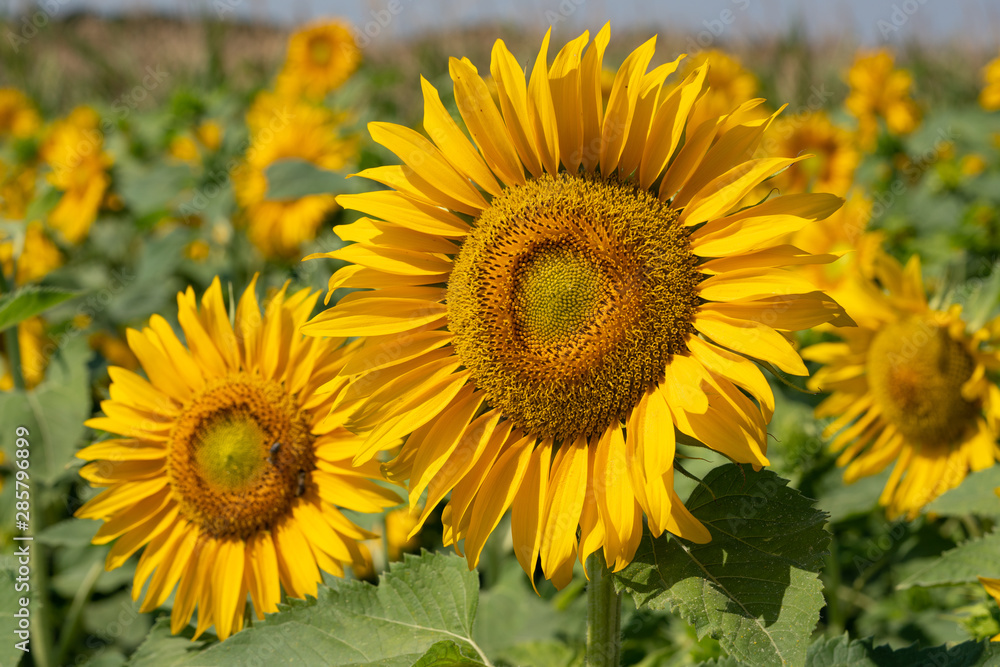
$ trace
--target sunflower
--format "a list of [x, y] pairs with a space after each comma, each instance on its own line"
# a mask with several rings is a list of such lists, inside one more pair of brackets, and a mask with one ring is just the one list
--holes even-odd
[[356, 70], [362, 58], [354, 38], [351, 26], [346, 22], [335, 20], [322, 20], [308, 25], [293, 34], [289, 39], [285, 62], [277, 80], [276, 88], [280, 93], [291, 96], [303, 95], [317, 100], [341, 86]]
[[[730, 112], [738, 106], [756, 98], [759, 90], [758, 78], [750, 71], [744, 67], [740, 60], [733, 55], [716, 49], [699, 52], [684, 62], [679, 75], [685, 78], [706, 63], [710, 65], [708, 72], [708, 87], [690, 113], [689, 123], [695, 128], [708, 118], [717, 118]], [[758, 105], [757, 108], [744, 110], [748, 119], [765, 119], [770, 113]]]
[[33, 165], [12, 163], [0, 159], [0, 219], [15, 220], [23, 220], [27, 215], [28, 206], [34, 197], [36, 188], [37, 170]]
[[969, 472], [991, 467], [1000, 455], [995, 441], [1000, 430], [1000, 389], [987, 379], [986, 372], [1000, 370], [1000, 354], [996, 338], [999, 319], [969, 332], [958, 304], [938, 309], [930, 307], [922, 284], [920, 259], [914, 254], [904, 268], [877, 245], [863, 243], [859, 256], [836, 296], [859, 326], [835, 331], [844, 341], [820, 343], [803, 350], [802, 357], [824, 364], [808, 383], [811, 390], [832, 392], [816, 409], [816, 417], [837, 417], [825, 431], [834, 452], [839, 452], [838, 465], [847, 465], [844, 476], [847, 483], [881, 472], [892, 463], [896, 464], [879, 499], [890, 517], [916, 518], [921, 508], [940, 494], [959, 485]]
[[37, 132], [41, 126], [41, 119], [33, 103], [22, 91], [12, 88], [0, 88], [0, 137], [26, 138], [31, 136]]
[[600, 75], [610, 30], [606, 25], [586, 50], [587, 33], [563, 47], [549, 66], [547, 34], [529, 79], [501, 40], [494, 45], [491, 72], [498, 85], [500, 110], [494, 105], [484, 82], [468, 59], [450, 61], [456, 104], [475, 146], [446, 111], [435, 88], [422, 79], [425, 136], [401, 126], [371, 122], [372, 138], [400, 156], [405, 166], [383, 166], [359, 174], [391, 189], [338, 197], [343, 206], [374, 217], [336, 228], [350, 246], [320, 256], [351, 262], [332, 276], [329, 288], [361, 288], [314, 318], [302, 331], [313, 335], [368, 336], [343, 373], [354, 379], [338, 409], [353, 412], [347, 428], [367, 434], [359, 464], [410, 435], [386, 470], [391, 479], [408, 480], [412, 506], [428, 493], [420, 524], [450, 491], [443, 517], [446, 542], [462, 541], [471, 567], [504, 512], [512, 506], [515, 554], [530, 574], [539, 558], [545, 575], [561, 587], [570, 579], [574, 563], [603, 547], [606, 563], [620, 569], [632, 558], [641, 535], [643, 513], [657, 536], [665, 531], [702, 543], [711, 537], [673, 491], [675, 427], [736, 461], [767, 466], [765, 430], [774, 399], [762, 373], [748, 357], [765, 360], [790, 373], [806, 374], [805, 366], [783, 333], [843, 318], [841, 308], [807, 282], [778, 267], [815, 259], [775, 240], [834, 211], [842, 201], [833, 195], [789, 195], [738, 211], [737, 204], [755, 185], [798, 158], [747, 160], [771, 120], [748, 120], [745, 105], [693, 128], [687, 115], [707, 87], [708, 66], [700, 67], [669, 93], [662, 85], [680, 59], [647, 72], [656, 38], [632, 52], [618, 71], [606, 111], [601, 102]]
[[[17, 335], [21, 374], [24, 380], [25, 388], [30, 391], [43, 381], [48, 362], [48, 350], [51, 342], [47, 335], [45, 322], [39, 315], [20, 322], [17, 326]], [[11, 372], [8, 352], [5, 348], [6, 343], [5, 339], [0, 341], [0, 353], [2, 353], [3, 368], [0, 377], [0, 390], [9, 391], [14, 388], [13, 376]]]
[[827, 218], [787, 236], [787, 243], [806, 252], [817, 255], [828, 254], [841, 259], [827, 264], [809, 264], [799, 267], [799, 271], [818, 287], [836, 297], [835, 290], [843, 283], [843, 277], [848, 265], [848, 258], [843, 256], [858, 250], [859, 246], [869, 245], [874, 242], [875, 236], [871, 234], [865, 235], [873, 205], [871, 200], [859, 185], [850, 190], [843, 206]]
[[47, 177], [49, 182], [63, 193], [55, 207], [48, 215], [48, 224], [61, 234], [68, 243], [75, 244], [85, 239], [96, 217], [111, 181], [107, 171], [113, 162], [111, 156], [103, 150], [103, 134], [99, 131], [100, 118], [94, 110], [88, 107], [77, 107], [66, 118], [54, 123], [41, 147], [41, 157], [51, 170]]
[[993, 111], [1000, 109], [1000, 54], [980, 70], [984, 85], [979, 97], [979, 104], [984, 110]]
[[[978, 579], [983, 586], [987, 593], [991, 595], [998, 604], [1000, 604], [1000, 579], [989, 578], [980, 576]], [[1000, 634], [995, 635], [991, 641], [1000, 641]]]
[[201, 123], [191, 132], [177, 135], [171, 141], [168, 147], [168, 154], [175, 159], [195, 166], [202, 163], [204, 155], [215, 152], [220, 148], [224, 131], [219, 122], [208, 120]]
[[307, 161], [322, 169], [337, 170], [344, 168], [356, 153], [356, 141], [340, 136], [338, 131], [344, 119], [342, 115], [304, 101], [284, 97], [275, 93], [265, 92], [258, 96], [246, 117], [251, 139], [245, 163], [234, 175], [234, 185], [237, 202], [244, 210], [243, 215], [250, 240], [268, 257], [295, 257], [302, 244], [313, 239], [322, 221], [337, 208], [333, 194], [319, 194], [286, 200], [268, 200], [267, 168], [279, 160], [294, 159]]
[[287, 295], [287, 283], [270, 301], [262, 318], [255, 293], [256, 277], [240, 299], [232, 325], [216, 278], [198, 306], [192, 288], [178, 295], [178, 319], [189, 346], [183, 345], [165, 319], [155, 314], [144, 331], [128, 330], [128, 339], [149, 380], [122, 368], [111, 368], [111, 399], [101, 403], [105, 416], [88, 420], [89, 427], [125, 436], [95, 443], [76, 454], [89, 462], [80, 473], [95, 486], [109, 487], [79, 509], [76, 516], [106, 521], [93, 539], [97, 545], [117, 540], [107, 556], [106, 569], [117, 568], [144, 545], [132, 589], [135, 600], [149, 582], [141, 609], [146, 612], [161, 605], [178, 585], [170, 621], [175, 634], [187, 625], [195, 606], [199, 606], [196, 637], [213, 624], [220, 640], [241, 629], [248, 592], [258, 619], [277, 610], [281, 586], [289, 596], [315, 595], [322, 570], [341, 576], [344, 563], [364, 562], [356, 541], [372, 537], [345, 517], [337, 507], [374, 513], [400, 501], [396, 494], [372, 481], [380, 474], [376, 461], [354, 469], [350, 462], [362, 440], [345, 430], [335, 417], [326, 418], [338, 393], [317, 392], [324, 385], [342, 385], [337, 376], [350, 356], [337, 342], [302, 337], [297, 330], [306, 320], [319, 295], [306, 289]]
[[895, 68], [893, 55], [886, 49], [875, 50], [858, 54], [847, 75], [850, 92], [845, 102], [847, 110], [858, 119], [858, 133], [861, 146], [867, 150], [874, 147], [878, 131], [878, 119], [883, 117], [890, 135], [908, 135], [919, 126], [921, 115], [919, 108], [911, 96], [913, 78], [908, 70]]
[[[63, 264], [63, 257], [57, 246], [49, 239], [40, 221], [33, 221], [24, 227], [23, 246], [17, 256], [15, 284], [22, 285], [39, 280]], [[14, 273], [16, 245], [14, 241], [0, 239], [0, 267], [8, 276]]]
[[766, 155], [794, 155], [813, 153], [817, 159], [793, 165], [766, 184], [784, 191], [796, 192], [801, 191], [828, 192], [844, 196], [850, 188], [861, 157], [850, 132], [833, 124], [825, 112], [815, 111], [776, 120], [764, 147]]

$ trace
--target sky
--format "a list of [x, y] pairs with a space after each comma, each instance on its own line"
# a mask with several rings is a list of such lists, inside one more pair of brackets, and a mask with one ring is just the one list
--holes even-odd
[[[975, 43], [1000, 48], [1000, 3], [996, 0], [826, 0], [822, 2], [787, 0], [700, 0], [694, 3], [677, 0], [518, 0], [483, 2], [452, 0], [39, 0], [35, 3], [50, 13], [64, 14], [86, 9], [109, 15], [147, 11], [185, 16], [216, 15], [229, 20], [258, 20], [294, 25], [322, 16], [343, 16], [373, 37], [405, 36], [449, 26], [466, 26], [500, 21], [529, 26], [561, 24], [574, 29], [594, 28], [611, 19], [613, 27], [681, 28], [703, 42], [736, 41], [785, 32], [793, 22], [801, 24], [812, 37], [850, 35], [854, 41], [867, 46], [904, 43], [914, 39]], [[24, 0], [0, 0], [0, 11], [17, 10], [31, 5]]]

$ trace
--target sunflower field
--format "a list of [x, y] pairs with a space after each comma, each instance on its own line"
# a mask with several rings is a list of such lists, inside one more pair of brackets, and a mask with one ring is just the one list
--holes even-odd
[[3, 18], [0, 74], [0, 666], [294, 665], [403, 667], [956, 666], [1000, 665], [1000, 45], [894, 43], [876, 48], [814, 43], [796, 31], [752, 45], [699, 44], [681, 32], [617, 30], [609, 24], [478, 27], [400, 38], [330, 17], [289, 30], [227, 20], [221, 0], [218, 19], [50, 17], [45, 8]]

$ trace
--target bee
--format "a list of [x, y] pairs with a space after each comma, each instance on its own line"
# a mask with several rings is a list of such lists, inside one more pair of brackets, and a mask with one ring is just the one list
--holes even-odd
[[272, 465], [276, 465], [274, 459], [280, 448], [282, 443], [280, 441], [276, 441], [269, 447], [269, 454], [267, 458], [267, 462]]
[[296, 493], [296, 497], [300, 497], [305, 493], [306, 487], [306, 472], [303, 470], [299, 470], [298, 475], [298, 484]]

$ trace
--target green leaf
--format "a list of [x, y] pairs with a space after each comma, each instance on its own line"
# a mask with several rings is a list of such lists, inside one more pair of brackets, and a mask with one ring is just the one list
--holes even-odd
[[175, 665], [207, 665], [270, 663], [278, 659], [303, 667], [344, 667], [376, 664], [382, 667], [408, 667], [425, 658], [432, 661], [449, 654], [446, 645], [427, 655], [438, 642], [451, 642], [460, 648], [462, 657], [482, 654], [471, 636], [478, 602], [478, 573], [469, 570], [465, 559], [451, 555], [425, 553], [420, 556], [408, 556], [403, 563], [393, 563], [389, 572], [382, 575], [378, 587], [359, 581], [336, 580], [333, 586], [320, 588], [317, 597], [305, 601], [293, 600], [278, 613], [197, 654], [179, 654], [177, 645], [160, 624], [129, 664], [136, 666], [163, 667]]
[[284, 159], [271, 163], [264, 172], [268, 185], [266, 200], [295, 200], [309, 195], [324, 194], [335, 194], [343, 191], [344, 177], [339, 173], [322, 169], [310, 162], [299, 159]]
[[48, 309], [77, 296], [78, 292], [52, 287], [42, 287], [35, 285], [28, 285], [0, 297], [0, 332], [29, 318], [40, 314]]
[[199, 649], [205, 648], [209, 641], [203, 637], [196, 641], [192, 641], [194, 627], [189, 626], [176, 635], [171, 634], [169, 616], [162, 616], [155, 623], [144, 641], [132, 656], [128, 663], [129, 667], [156, 667], [182, 664], [187, 658], [197, 655]]
[[968, 541], [934, 559], [929, 566], [909, 576], [899, 584], [897, 588], [904, 589], [913, 586], [932, 586], [976, 583], [979, 576], [995, 578], [1000, 577], [1000, 536], [1000, 530], [980, 538]]
[[754, 472], [750, 467], [732, 464], [712, 470], [685, 504], [710, 530], [713, 541], [702, 546], [665, 535], [655, 539], [645, 536], [632, 563], [615, 576], [619, 586], [631, 594], [637, 604], [659, 609], [671, 608], [696, 627], [699, 638], [709, 633], [736, 659], [755, 665], [801, 665], [823, 604], [822, 586], [817, 575], [831, 537], [822, 527], [827, 514], [812, 507], [812, 501], [786, 486], [786, 481], [769, 471]]
[[86, 340], [78, 335], [56, 351], [47, 367], [44, 381], [31, 391], [11, 391], [0, 394], [0, 422], [11, 427], [0, 431], [0, 445], [10, 455], [14, 450], [14, 426], [26, 426], [29, 431], [30, 453], [28, 473], [32, 479], [50, 483], [65, 473], [73, 457], [76, 443], [80, 440], [85, 430], [83, 423], [90, 414], [91, 402], [87, 362], [91, 354]]
[[810, 667], [911, 667], [919, 665], [950, 667], [976, 667], [995, 664], [1000, 657], [1000, 643], [968, 641], [950, 647], [944, 646], [921, 648], [915, 645], [895, 650], [888, 646], [873, 647], [873, 640], [869, 638], [850, 641], [846, 634], [836, 638], [819, 640], [809, 648], [805, 666]]
[[90, 544], [92, 539], [103, 522], [98, 520], [82, 519], [66, 519], [45, 528], [35, 536], [36, 541], [51, 547], [71, 547], [86, 546]]
[[[515, 560], [511, 558], [504, 563], [498, 579], [490, 588], [481, 592], [473, 638], [484, 652], [491, 657], [510, 658], [509, 649], [523, 643], [549, 640], [576, 634], [582, 635], [585, 627], [585, 605], [583, 599], [566, 609], [559, 609], [555, 601], [538, 596], [532, 589], [528, 578]], [[524, 660], [517, 661], [507, 660], [515, 664], [534, 664]]]
[[484, 664], [474, 650], [467, 646], [458, 644], [451, 640], [443, 640], [432, 645], [424, 655], [412, 667], [484, 667]]
[[564, 643], [550, 640], [548, 641], [536, 641], [521, 643], [506, 650], [501, 657], [502, 663], [513, 666], [530, 665], [534, 667], [569, 667], [579, 664], [582, 660], [578, 661], [579, 653]]
[[995, 491], [1000, 485], [1000, 466], [992, 466], [984, 470], [971, 473], [959, 486], [945, 493], [927, 505], [926, 511], [942, 515], [968, 515], [972, 514], [992, 516], [1000, 515], [1000, 500]]

